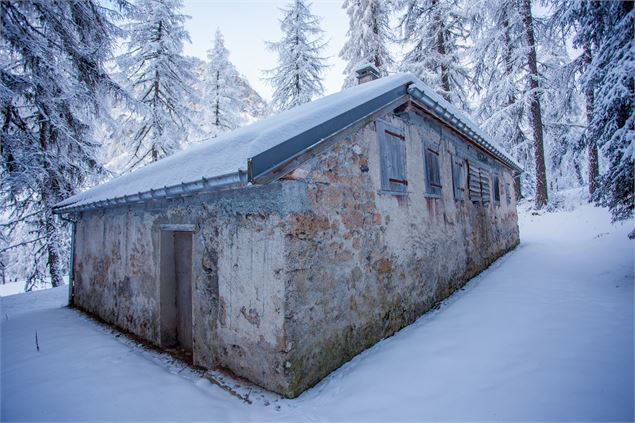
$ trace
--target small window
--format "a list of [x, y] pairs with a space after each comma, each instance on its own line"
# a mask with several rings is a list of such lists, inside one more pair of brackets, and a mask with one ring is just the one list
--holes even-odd
[[406, 145], [405, 138], [401, 129], [389, 125], [381, 121], [377, 121], [377, 125], [380, 155], [381, 177], [381, 190], [398, 193], [407, 192], [408, 183], [406, 173]]
[[499, 177], [500, 176], [496, 175], [493, 178], [493, 185], [494, 201], [496, 202], [500, 202], [500, 184]]
[[464, 163], [461, 159], [453, 158], [452, 163], [452, 170], [453, 186], [454, 196], [455, 200], [464, 200], [465, 196], [465, 188], [464, 167]]
[[424, 143], [424, 151], [425, 159], [424, 157], [426, 181], [426, 194], [434, 196], [441, 196], [442, 185], [441, 182], [439, 156], [438, 149]]

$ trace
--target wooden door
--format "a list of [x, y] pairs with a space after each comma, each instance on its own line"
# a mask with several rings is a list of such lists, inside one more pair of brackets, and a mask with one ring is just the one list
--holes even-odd
[[192, 232], [174, 232], [174, 267], [176, 291], [176, 323], [177, 341], [184, 350], [192, 351]]

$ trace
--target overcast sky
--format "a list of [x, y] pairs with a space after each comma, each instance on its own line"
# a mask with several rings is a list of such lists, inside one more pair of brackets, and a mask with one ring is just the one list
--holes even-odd
[[[265, 49], [265, 41], [278, 41], [281, 37], [279, 21], [282, 15], [280, 11], [289, 1], [257, 0], [184, 0], [184, 14], [191, 16], [185, 25], [190, 34], [192, 43], [185, 46], [185, 54], [206, 59], [206, 51], [211, 48], [216, 29], [220, 28], [225, 38], [225, 43], [230, 53], [230, 59], [241, 73], [245, 75], [253, 87], [269, 101], [272, 91], [271, 86], [262, 79], [262, 70], [276, 67], [277, 55]], [[324, 53], [328, 60], [330, 67], [325, 74], [324, 83], [327, 94], [339, 91], [343, 82], [342, 72], [346, 64], [337, 56], [344, 42], [348, 25], [348, 20], [345, 10], [341, 8], [343, 0], [314, 0], [312, 4], [311, 11], [322, 18], [321, 25], [328, 43]]]

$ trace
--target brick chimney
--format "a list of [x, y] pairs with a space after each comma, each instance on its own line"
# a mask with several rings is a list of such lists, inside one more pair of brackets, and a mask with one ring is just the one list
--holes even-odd
[[358, 85], [367, 82], [378, 79], [381, 76], [379, 70], [372, 64], [367, 63], [360, 66], [356, 71], [357, 81], [358, 81]]

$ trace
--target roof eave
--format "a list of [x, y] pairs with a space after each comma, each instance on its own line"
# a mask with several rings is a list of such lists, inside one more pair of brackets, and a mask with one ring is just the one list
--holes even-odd
[[401, 99], [407, 97], [407, 89], [409, 84], [402, 84], [367, 101], [314, 127], [254, 156], [249, 159], [249, 181], [253, 182], [261, 180], [267, 180], [266, 176], [286, 162], [290, 161], [315, 145], [340, 133], [360, 121], [374, 114]]
[[467, 122], [464, 122], [462, 118], [446, 108], [414, 84], [411, 84], [408, 89], [408, 93], [416, 100], [420, 102], [423, 106], [442, 120], [446, 122], [458, 131], [473, 141], [503, 163], [519, 173], [523, 172], [522, 167], [512, 158], [495, 147]]
[[209, 192], [213, 192], [225, 189], [235, 188], [247, 185], [247, 181], [246, 172], [239, 171], [211, 178], [202, 178], [195, 181], [168, 186], [158, 189], [153, 189], [135, 194], [122, 196], [83, 204], [74, 203], [61, 206], [54, 206], [53, 211], [56, 214], [76, 213], [103, 208], [127, 206], [135, 204], [141, 204], [150, 201], [170, 199], [182, 197], [186, 197]]

